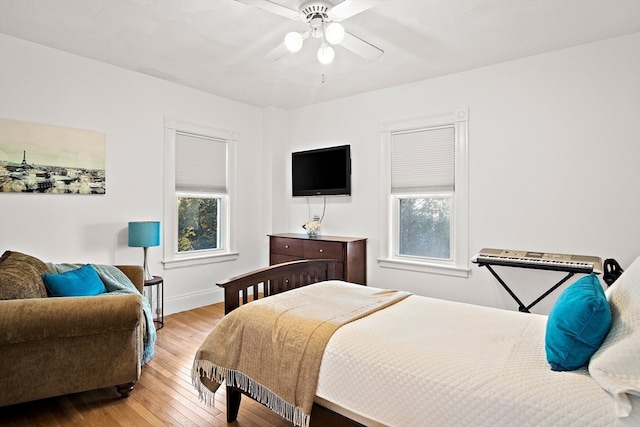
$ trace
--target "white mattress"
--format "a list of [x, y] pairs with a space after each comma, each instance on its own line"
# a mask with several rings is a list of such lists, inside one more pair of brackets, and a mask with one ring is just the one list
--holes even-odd
[[640, 425], [640, 399], [634, 399], [634, 411], [630, 417], [619, 419], [615, 416], [614, 399], [593, 381], [585, 368], [571, 372], [552, 372], [545, 358], [544, 341], [546, 316], [508, 311], [417, 296], [412, 296], [398, 303], [340, 328], [330, 340], [323, 358], [317, 391], [318, 401], [368, 425], [405, 426], [500, 426], [504, 425], [557, 426], [574, 425], [578, 426]]

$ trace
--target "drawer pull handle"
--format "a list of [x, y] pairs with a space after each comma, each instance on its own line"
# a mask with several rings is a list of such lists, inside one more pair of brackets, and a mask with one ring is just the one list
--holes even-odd
[[323, 251], [323, 249], [320, 249], [319, 252], [322, 253]]
[[285, 249], [288, 249], [289, 247], [289, 245], [285, 245]]

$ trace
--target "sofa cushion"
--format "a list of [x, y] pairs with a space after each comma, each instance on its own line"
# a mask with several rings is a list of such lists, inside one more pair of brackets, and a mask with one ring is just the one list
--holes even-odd
[[94, 268], [89, 263], [82, 267], [59, 274], [53, 273], [48, 273], [42, 275], [48, 293], [52, 296], [60, 296], [64, 297], [75, 296], [86, 296], [99, 295], [108, 291]]
[[49, 271], [44, 262], [34, 257], [19, 252], [11, 251], [5, 251], [0, 258], [0, 300], [32, 298], [43, 298], [47, 297], [46, 289], [41, 275]]

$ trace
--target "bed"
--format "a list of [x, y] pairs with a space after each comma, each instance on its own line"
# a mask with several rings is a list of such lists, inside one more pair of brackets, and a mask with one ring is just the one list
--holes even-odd
[[[225, 290], [226, 315], [203, 343], [194, 359], [192, 378], [202, 400], [210, 404], [220, 383], [226, 382], [228, 422], [232, 422], [237, 415], [241, 394], [248, 395], [298, 425], [339, 425], [318, 420], [327, 414], [352, 425], [383, 426], [460, 426], [531, 425], [640, 426], [640, 256], [606, 292], [606, 304], [610, 309], [611, 323], [603, 340], [585, 366], [569, 371], [551, 371], [546, 352], [547, 316], [510, 311], [447, 301], [357, 285], [334, 280], [335, 266], [331, 260], [298, 261], [269, 267], [220, 283]], [[331, 305], [342, 305], [342, 292], [358, 295], [357, 299], [382, 301], [382, 307], [367, 308], [345, 306], [344, 311], [358, 312], [354, 319], [342, 321], [330, 332], [321, 352], [317, 378], [309, 380], [306, 361], [289, 373], [278, 372], [278, 360], [306, 344], [305, 338], [295, 336], [301, 313], [314, 312], [326, 295]], [[232, 335], [239, 336], [266, 325], [267, 330], [263, 334], [286, 350], [269, 359], [265, 352], [244, 346], [235, 357], [246, 361], [242, 369], [226, 368], [222, 358], [234, 353]], [[291, 405], [282, 405], [277, 392], [281, 378], [296, 389], [311, 388], [312, 410], [308, 402], [294, 394]], [[280, 323], [292, 312], [292, 330], [282, 330]], [[276, 328], [261, 317], [265, 311], [274, 313]], [[324, 328], [325, 318], [311, 330]], [[332, 311], [327, 317], [345, 319]], [[572, 307], [561, 320], [577, 309]]]

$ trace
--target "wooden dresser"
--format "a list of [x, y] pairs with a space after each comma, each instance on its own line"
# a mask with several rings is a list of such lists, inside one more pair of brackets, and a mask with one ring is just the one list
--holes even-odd
[[334, 236], [319, 236], [311, 239], [305, 234], [298, 234], [286, 233], [269, 235], [270, 241], [270, 265], [303, 259], [337, 259], [336, 273], [337, 279], [360, 284], [366, 285], [366, 238], [361, 238]]

